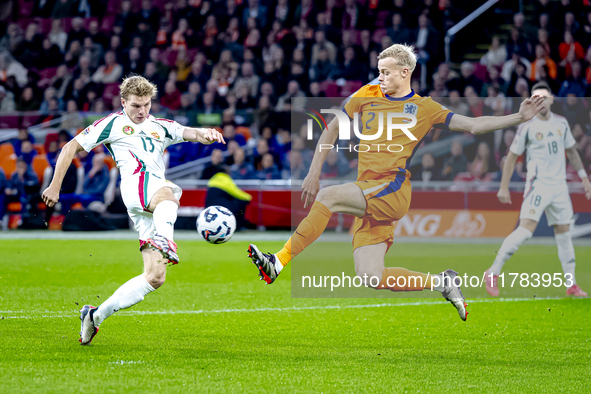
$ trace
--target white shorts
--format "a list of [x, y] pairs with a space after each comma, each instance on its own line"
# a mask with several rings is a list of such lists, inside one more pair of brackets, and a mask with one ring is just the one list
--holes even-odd
[[133, 222], [136, 230], [138, 231], [140, 243], [149, 239], [157, 232], [153, 220], [153, 213], [148, 210], [149, 203], [156, 192], [162, 188], [167, 187], [171, 188], [175, 197], [180, 200], [182, 193], [182, 189], [174, 183], [166, 180], [162, 177], [148, 172], [140, 172], [126, 178], [121, 184], [121, 194], [129, 215]]
[[545, 212], [547, 220], [549, 226], [566, 224], [570, 224], [573, 216], [573, 209], [567, 185], [548, 185], [543, 183], [538, 180], [534, 180], [526, 183], [524, 198], [521, 208], [520, 215], [520, 219], [530, 219], [539, 222], [543, 212]]

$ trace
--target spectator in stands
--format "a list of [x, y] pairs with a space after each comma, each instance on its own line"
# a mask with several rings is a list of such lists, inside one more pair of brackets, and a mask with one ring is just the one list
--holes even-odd
[[222, 151], [219, 149], [213, 149], [211, 153], [211, 161], [210, 165], [203, 170], [201, 177], [201, 179], [209, 179], [213, 177], [216, 173], [221, 172], [225, 172], [226, 168], [223, 164], [224, 160]]
[[61, 127], [65, 129], [76, 129], [83, 128], [84, 122], [78, 110], [78, 103], [74, 100], [68, 100], [67, 105], [66, 103], [67, 112], [66, 116], [62, 122]]
[[158, 30], [160, 17], [159, 19], [160, 13], [158, 9], [153, 6], [152, 0], [142, 0], [141, 5], [141, 9], [136, 15], [136, 23], [140, 23], [142, 22], [147, 23], [154, 32]]
[[56, 67], [63, 63], [64, 58], [58, 46], [54, 44], [46, 37], [42, 42], [42, 50], [39, 55], [44, 61], [45, 68]]
[[81, 42], [76, 40], [71, 43], [68, 48], [70, 49], [65, 53], [64, 58], [65, 64], [69, 67], [75, 67], [78, 63], [79, 59], [82, 54], [82, 49]]
[[14, 99], [14, 94], [11, 92], [6, 90], [4, 86], [0, 86], [0, 115], [9, 113], [15, 111], [16, 105]]
[[34, 204], [35, 200], [39, 198], [39, 181], [37, 175], [32, 171], [23, 158], [19, 157], [16, 161], [16, 169], [11, 176], [7, 186], [4, 191], [7, 196], [9, 201], [20, 202], [21, 204], [21, 213], [26, 216], [31, 212], [37, 210], [36, 204]]
[[508, 56], [511, 57], [516, 54], [520, 57], [529, 58], [531, 53], [531, 45], [522, 35], [518, 28], [513, 27], [510, 33], [510, 37], [506, 45]]
[[328, 54], [328, 58], [332, 64], [335, 64], [337, 55], [337, 49], [335, 45], [331, 42], [326, 40], [325, 32], [321, 30], [317, 30], [314, 35], [315, 39], [315, 44], [312, 45], [311, 52], [312, 53], [311, 64], [314, 65], [318, 62], [319, 52], [322, 48], [326, 50]]
[[485, 142], [480, 142], [477, 148], [477, 152], [475, 158], [472, 162], [468, 164], [468, 170], [475, 178], [480, 179], [489, 171], [490, 151], [489, 145]]
[[82, 54], [81, 58], [83, 57], [87, 57], [89, 62], [89, 68], [92, 68], [94, 70], [98, 67], [104, 55], [104, 51], [101, 45], [94, 42], [91, 37], [86, 37], [83, 42], [82, 50]]
[[41, 103], [37, 99], [34, 94], [33, 88], [29, 86], [26, 86], [23, 91], [20, 99], [16, 106], [16, 111], [35, 111], [39, 109]]
[[17, 56], [19, 60], [25, 67], [29, 68], [38, 65], [36, 61], [42, 49], [42, 42], [43, 40], [40, 34], [37, 33], [38, 25], [35, 23], [29, 23], [26, 29], [25, 34], [24, 40], [20, 44]]
[[299, 180], [304, 179], [307, 174], [308, 170], [304, 165], [303, 157], [301, 151], [297, 150], [291, 150], [287, 152], [287, 161], [288, 167], [283, 170], [282, 175], [282, 179], [290, 179]]
[[275, 164], [273, 155], [270, 153], [266, 153], [262, 156], [261, 165], [261, 169], [256, 173], [256, 177], [261, 180], [281, 179], [281, 174], [279, 170], [277, 165]]
[[87, 36], [88, 36], [88, 32], [84, 28], [84, 21], [81, 17], [76, 17], [72, 19], [72, 25], [70, 30], [68, 33], [68, 39], [66, 45], [69, 48], [72, 42], [77, 41], [82, 43]]
[[233, 90], [235, 94], [239, 89], [243, 85], [247, 87], [249, 95], [253, 98], [257, 96], [259, 88], [260, 81], [260, 77], [254, 74], [254, 67], [252, 63], [245, 62], [241, 66], [241, 76], [235, 81]]
[[231, 51], [226, 49], [221, 52], [219, 61], [213, 68], [211, 74], [211, 79], [218, 79], [220, 74], [223, 69], [230, 69], [230, 75], [234, 80], [237, 75], [239, 67], [238, 63], [234, 61]]
[[464, 91], [468, 86], [472, 86], [476, 92], [480, 92], [482, 90], [483, 82], [474, 75], [475, 68], [473, 64], [467, 61], [466, 61], [461, 64], [461, 76], [459, 80], [458, 87], [460, 91]]
[[499, 91], [506, 95], [507, 90], [508, 86], [507, 82], [500, 76], [499, 69], [495, 67], [491, 66], [487, 69], [489, 76], [489, 81], [483, 85], [483, 89], [480, 95], [485, 96], [487, 92], [489, 86], [493, 86]]
[[28, 76], [28, 71], [22, 64], [17, 61], [7, 52], [0, 52], [0, 82], [7, 82], [12, 75], [15, 79], [19, 87], [23, 87], [28, 81], [27, 74]]
[[491, 46], [487, 53], [481, 58], [480, 63], [486, 66], [500, 67], [504, 64], [507, 59], [507, 51], [504, 45], [500, 45], [500, 40], [498, 36], [493, 36]]
[[33, 144], [29, 141], [23, 141], [21, 145], [21, 152], [19, 156], [19, 158], [23, 159], [26, 163], [29, 167], [32, 163], [34, 158], [37, 154], [36, 150], [34, 149]]
[[366, 73], [364, 68], [360, 61], [357, 60], [355, 51], [353, 47], [349, 45], [344, 51], [344, 58], [342, 63], [338, 65], [328, 77], [335, 80], [342, 78], [346, 80], [363, 80]]
[[410, 30], [404, 25], [403, 19], [401, 13], [395, 12], [392, 16], [392, 24], [387, 30], [387, 35], [391, 38], [393, 42], [398, 43], [410, 43], [412, 39], [412, 34]]
[[466, 172], [467, 168], [468, 161], [466, 157], [463, 152], [463, 144], [459, 141], [453, 141], [451, 148], [451, 156], [446, 160], [445, 160], [442, 172], [443, 179], [448, 180], [453, 180], [457, 174], [462, 172]]
[[501, 73], [501, 77], [506, 81], [511, 81], [513, 73], [517, 68], [517, 64], [522, 64], [525, 69], [525, 74], [531, 75], [531, 64], [526, 58], [521, 57], [516, 53], [512, 55], [511, 59], [507, 60], [503, 66]]
[[100, 66], [97, 70], [92, 77], [92, 81], [97, 83], [101, 83], [105, 84], [118, 82], [123, 74], [123, 69], [121, 65], [116, 62], [116, 57], [114, 51], [108, 51], [105, 55], [105, 64]]
[[456, 90], [451, 90], [449, 93], [449, 100], [445, 106], [453, 112], [467, 117], [470, 111], [469, 106], [466, 104], [464, 99], [460, 97], [460, 92]]
[[34, 137], [30, 134], [26, 128], [22, 128], [18, 129], [18, 134], [16, 139], [12, 139], [11, 142], [16, 156], [20, 156], [21, 154], [21, 147], [24, 142], [28, 141], [32, 143], [34, 143], [35, 142]]
[[249, 163], [245, 161], [245, 152], [243, 148], [239, 148], [234, 151], [233, 157], [233, 164], [229, 167], [230, 175], [233, 179], [254, 179], [256, 174], [254, 167]]
[[44, 92], [44, 101], [41, 103], [39, 111], [44, 114], [48, 114], [49, 112], [49, 104], [52, 99], [55, 98], [57, 99], [57, 90], [53, 87], [48, 87]]
[[243, 135], [239, 134], [236, 134], [236, 130], [235, 125], [234, 123], [228, 123], [224, 125], [223, 126], [223, 135], [226, 142], [227, 144], [231, 141], [236, 141], [240, 147], [246, 145], [246, 141]]
[[106, 51], [109, 48], [110, 42], [109, 36], [99, 30], [99, 22], [96, 20], [90, 20], [88, 27], [88, 36], [96, 44], [100, 45], [102, 51]]
[[73, 72], [73, 78], [82, 80], [84, 84], [90, 82], [95, 69], [91, 67], [91, 56], [86, 54], [79, 57], [78, 64]]
[[143, 75], [144, 71], [144, 66], [145, 62], [142, 61], [139, 49], [134, 47], [129, 50], [127, 62], [126, 61], [124, 75], [133, 74]]
[[77, 10], [78, 2], [75, 0], [56, 0], [55, 5], [51, 14], [52, 18], [57, 19], [67, 18], [75, 16], [77, 14]]
[[428, 95], [431, 97], [436, 98], [446, 97], [449, 95], [449, 91], [447, 89], [445, 85], [445, 82], [438, 78], [437, 78], [433, 80], [433, 90], [430, 91]]
[[530, 81], [537, 81], [537, 74], [538, 66], [546, 65], [547, 66], [550, 78], [555, 79], [557, 76], [557, 66], [555, 62], [548, 56], [543, 46], [539, 44], [535, 46], [535, 51], [536, 59], [531, 63], [531, 68]]
[[528, 76], [527, 69], [524, 63], [520, 62], [516, 64], [515, 70], [512, 73], [508, 85], [507, 89], [507, 93], [509, 97], [521, 97], [520, 89], [518, 89], [518, 85], [522, 85], [525, 86], [525, 89], [529, 89], [531, 82]]
[[282, 112], [280, 111], [288, 111], [292, 108], [290, 106], [291, 98], [296, 98], [300, 97], [302, 98], [306, 96], [304, 92], [300, 88], [299, 82], [291, 80], [288, 84], [288, 89], [286, 93], [280, 97], [274, 111]]
[[351, 171], [348, 160], [347, 160], [342, 151], [338, 151], [334, 150], [330, 150], [327, 156], [322, 168], [322, 178], [330, 178], [341, 177], [347, 174]]
[[574, 52], [575, 56], [577, 60], [583, 59], [585, 56], [585, 51], [579, 42], [574, 40], [573, 36], [570, 31], [564, 31], [564, 40], [559, 46], [558, 50], [560, 59], [565, 60], [569, 52]]
[[83, 194], [86, 196], [81, 199], [84, 206], [88, 206], [91, 202], [96, 201], [104, 202], [104, 195], [110, 180], [109, 171], [104, 161], [105, 155], [103, 154], [97, 154], [92, 157], [92, 166], [89, 172], [86, 174], [83, 187]]
[[[445, 63], [440, 63], [437, 69], [437, 72], [432, 75], [433, 80], [434, 79], [438, 78], [444, 80], [446, 84], [446, 85], [451, 81], [456, 80], [454, 79], [459, 79], [460, 75], [455, 71], [450, 69], [450, 68], [449, 64], [444, 62]], [[450, 86], [446, 86], [450, 89], [451, 89]]]
[[62, 53], [66, 52], [68, 37], [67, 33], [63, 29], [63, 19], [54, 19], [52, 22], [52, 27], [47, 37], [50, 41], [52, 43], [58, 46], [58, 47]]
[[330, 60], [328, 56], [328, 52], [325, 47], [319, 50], [317, 62], [310, 68], [309, 73], [311, 81], [322, 82], [327, 80], [331, 72], [334, 68], [334, 64]]
[[160, 101], [161, 105], [167, 108], [174, 110], [178, 109], [182, 106], [180, 100], [181, 94], [176, 85], [175, 81], [171, 80], [168, 80], [165, 85], [165, 93], [162, 97]]
[[565, 80], [562, 85], [558, 93], [558, 97], [565, 97], [571, 93], [578, 97], [585, 97], [587, 88], [587, 83], [586, 79], [582, 76], [582, 67], [579, 61], [575, 61], [572, 65], [572, 75]]
[[[499, 168], [500, 166], [499, 170], [494, 173], [494, 177], [492, 179], [493, 182], [499, 182], [502, 180], [503, 170], [506, 160], [507, 156], [503, 156], [500, 161]], [[518, 174], [516, 166], [515, 168], [514, 166], [513, 174], [511, 175], [510, 182], [522, 182], [525, 180]]]
[[418, 28], [413, 32], [414, 36], [414, 45], [417, 50], [420, 59], [424, 59], [426, 61], [430, 68], [439, 63], [440, 42], [441, 38], [439, 32], [432, 27], [430, 19], [424, 14], [420, 14], [418, 20]]

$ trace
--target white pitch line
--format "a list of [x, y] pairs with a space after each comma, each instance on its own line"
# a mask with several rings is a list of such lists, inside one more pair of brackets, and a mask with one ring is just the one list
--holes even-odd
[[[283, 312], [313, 310], [327, 310], [356, 309], [392, 307], [447, 304], [448, 301], [417, 301], [413, 302], [389, 303], [351, 305], [332, 305], [318, 306], [298, 307], [276, 308], [233, 309], [207, 310], [167, 311], [121, 311], [117, 315], [129, 316], [158, 315], [208, 314], [235, 313], [274, 312]], [[24, 311], [0, 311], [0, 315], [22, 313], [27, 313], [31, 315], [3, 316], [6, 319], [48, 318], [60, 318], [75, 317], [79, 314], [45, 311]], [[548, 300], [552, 300], [571, 299], [564, 297], [555, 297], [541, 298], [510, 298], [488, 299], [467, 299], [467, 304], [478, 303], [517, 302], [526, 302]], [[574, 300], [583, 300], [586, 298], [571, 298]]]

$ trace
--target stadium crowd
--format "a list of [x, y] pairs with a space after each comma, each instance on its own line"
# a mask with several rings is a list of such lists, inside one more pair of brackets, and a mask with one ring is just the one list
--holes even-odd
[[[26, 192], [41, 181], [31, 167], [35, 156], [45, 154], [48, 164], [53, 167], [61, 146], [87, 125], [87, 114], [103, 114], [121, 109], [117, 84], [126, 74], [139, 73], [157, 84], [159, 93], [152, 103], [152, 113], [171, 118], [182, 117], [187, 125], [212, 124], [221, 128], [228, 145], [181, 144], [169, 147], [169, 168], [200, 158], [211, 161], [200, 175], [204, 180], [223, 170], [236, 179], [278, 179], [303, 178], [315, 147], [299, 134], [290, 132], [291, 97], [346, 97], [377, 77], [377, 53], [394, 43], [414, 44], [419, 60], [413, 87], [416, 93], [437, 98], [456, 113], [467, 115], [505, 114], [515, 110], [519, 103], [509, 97], [526, 97], [535, 81], [547, 81], [556, 96], [565, 98], [552, 109], [568, 117], [587, 171], [591, 173], [590, 108], [580, 97], [589, 96], [591, 85], [591, 7], [570, 1], [531, 0], [536, 12], [513, 15], [513, 24], [506, 39], [501, 35], [492, 36], [488, 52], [477, 62], [463, 62], [457, 72], [446, 63], [442, 49], [444, 33], [476, 7], [467, 0], [426, 0], [415, 2], [404, 0], [328, 0], [317, 2], [310, 0], [237, 0], [217, 1], [195, 0], [111, 0], [107, 1], [75, 0], [9, 1], [0, 4], [0, 127], [18, 128], [8, 120], [15, 111], [34, 111], [35, 123], [61, 130], [46, 141], [37, 141], [23, 128], [12, 144], [18, 160], [14, 174], [0, 174], [3, 197], [30, 205]], [[410, 171], [417, 180], [499, 180], [502, 161], [516, 131], [509, 128], [480, 138], [467, 147], [457, 141], [451, 144], [451, 152], [442, 156], [426, 153]], [[77, 165], [84, 169], [83, 194], [94, 196], [82, 202], [101, 201], [108, 177], [103, 150], [79, 156]], [[324, 178], [355, 176], [355, 152], [331, 151], [323, 170]], [[447, 138], [454, 133], [434, 132], [424, 144]], [[493, 32], [495, 23], [478, 20], [482, 29]], [[421, 89], [419, 74], [427, 70], [427, 89]], [[520, 166], [513, 179], [523, 179]]]

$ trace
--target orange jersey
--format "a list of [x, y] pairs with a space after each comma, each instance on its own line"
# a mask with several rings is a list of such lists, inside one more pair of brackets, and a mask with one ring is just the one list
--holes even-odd
[[[356, 112], [361, 120], [358, 130], [362, 136], [371, 138], [382, 130], [381, 135], [372, 140], [361, 139], [357, 148], [359, 153], [358, 176], [358, 181], [392, 178], [400, 173], [410, 177], [408, 169], [412, 157], [423, 139], [435, 124], [442, 124], [449, 125], [453, 112], [434, 101], [429, 97], [421, 97], [412, 91], [409, 95], [399, 98], [394, 98], [384, 94], [381, 90], [380, 85], [368, 85], [363, 87], [354, 94], [344, 106], [343, 110], [352, 120]], [[388, 134], [388, 122], [393, 125]]]

